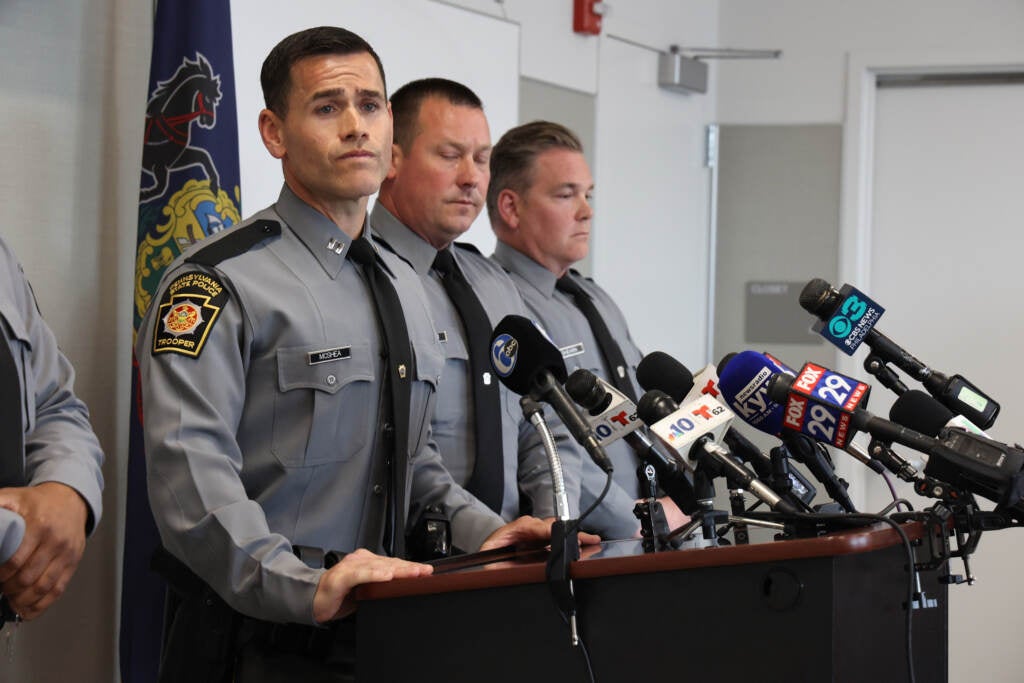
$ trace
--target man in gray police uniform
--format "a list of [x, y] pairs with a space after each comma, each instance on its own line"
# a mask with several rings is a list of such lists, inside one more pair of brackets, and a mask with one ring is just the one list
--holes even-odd
[[[630, 335], [623, 314], [603, 289], [569, 268], [588, 254], [592, 211], [590, 204], [594, 184], [578, 138], [560, 124], [537, 121], [508, 130], [494, 147], [491, 158], [491, 182], [487, 196], [487, 208], [498, 243], [492, 258], [511, 274], [526, 303], [564, 356], [569, 370], [585, 368], [613, 384], [630, 390], [623, 393], [639, 395], [634, 371], [642, 356]], [[603, 536], [617, 538], [634, 535], [640, 525], [632, 513], [633, 501], [643, 495], [636, 472], [639, 457], [623, 439], [605, 447], [615, 467], [613, 491], [592, 516]], [[603, 488], [606, 476], [588, 459], [583, 459], [580, 506], [589, 506]], [[602, 339], [576, 301], [581, 290], [610, 340]], [[676, 528], [687, 519], [669, 497], [660, 498], [671, 527]], [[610, 367], [600, 342], [617, 347], [618, 362]]]
[[[453, 242], [467, 231], [483, 207], [489, 178], [490, 134], [482, 103], [472, 89], [441, 77], [413, 81], [395, 91], [391, 98], [395, 133], [391, 168], [370, 217], [374, 233], [417, 272], [423, 284], [445, 354], [445, 367], [440, 384], [432, 431], [446, 465], [453, 477], [507, 521], [521, 514], [520, 492], [536, 517], [554, 516], [551, 473], [541, 440], [519, 407], [519, 396], [504, 387], [490, 369], [490, 331], [506, 314], [529, 315], [513, 283], [503, 270], [469, 244]], [[565, 429], [552, 424], [564, 466], [581, 457], [581, 450], [569, 442]], [[474, 336], [465, 315], [481, 316], [480, 331]], [[566, 492], [574, 516], [579, 495], [578, 489]], [[452, 288], [453, 277], [468, 285], [465, 292]], [[481, 399], [493, 400], [495, 406], [476, 407]], [[494, 412], [490, 424], [486, 418], [489, 408]]]
[[63, 593], [82, 556], [87, 537], [101, 518], [102, 451], [90, 424], [86, 406], [73, 393], [74, 371], [41, 315], [33, 293], [16, 258], [6, 243], [0, 238], [0, 593], [4, 602], [0, 625], [6, 619], [31, 619], [40, 615]]
[[[549, 525], [529, 517], [501, 527], [501, 520], [476, 514], [473, 498], [452, 481], [434, 450], [428, 448], [430, 412], [443, 359], [418, 278], [400, 259], [375, 247], [366, 228], [366, 204], [390, 166], [392, 123], [380, 58], [362, 38], [344, 29], [325, 27], [299, 32], [280, 41], [264, 63], [261, 77], [267, 108], [260, 113], [259, 128], [267, 150], [282, 162], [285, 184], [277, 203], [234, 228], [187, 251], [168, 270], [138, 335], [137, 350], [141, 370], [149, 495], [164, 546], [244, 618], [234, 639], [229, 621], [225, 662], [234, 660], [234, 681], [346, 680], [353, 673], [353, 630], [346, 618], [333, 631], [308, 627], [344, 618], [355, 609], [349, 593], [357, 584], [428, 574], [431, 567], [401, 560], [408, 500], [442, 503], [453, 515], [453, 534], [464, 549], [473, 550], [549, 536]], [[161, 679], [183, 681], [191, 675], [165, 650]]]

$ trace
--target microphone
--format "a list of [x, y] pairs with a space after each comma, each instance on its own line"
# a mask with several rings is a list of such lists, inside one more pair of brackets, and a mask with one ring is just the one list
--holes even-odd
[[567, 374], [563, 358], [558, 350], [527, 317], [515, 315], [506, 315], [493, 330], [491, 341], [491, 364], [502, 383], [514, 392], [550, 404], [570, 433], [603, 471], [609, 474], [613, 471], [613, 465], [601, 447], [593, 431], [574, 406], [562, 386]]
[[[709, 363], [695, 377], [687, 367], [668, 354], [656, 350], [645, 356], [637, 367], [637, 379], [645, 391], [661, 390], [678, 403], [689, 403], [705, 396], [721, 400], [721, 392], [718, 385], [719, 378], [715, 365]], [[751, 466], [760, 478], [770, 481], [776, 474], [771, 459], [736, 429], [730, 426], [723, 437], [723, 441], [732, 453]], [[799, 472], [786, 467], [784, 473], [778, 474], [784, 483], [788, 479], [789, 487], [796, 499], [806, 505], [813, 500], [817, 492], [814, 486]], [[723, 365], [734, 354], [723, 358]]]
[[585, 416], [601, 445], [606, 445], [624, 437], [633, 446], [642, 435], [635, 430], [644, 425], [636, 416], [636, 405], [623, 393], [588, 370], [580, 368], [569, 376], [564, 385], [565, 389], [569, 395], [578, 405], [586, 410]]
[[652, 390], [644, 394], [638, 406], [638, 414], [655, 434], [682, 456], [705, 461], [711, 461], [741, 488], [749, 490], [760, 500], [779, 512], [796, 515], [798, 511], [790, 502], [783, 499], [738, 461], [728, 450], [717, 443], [727, 430], [734, 415], [722, 404], [710, 397], [705, 397], [679, 407], [673, 399], [660, 390]]
[[676, 359], [668, 354], [660, 351], [653, 351], [642, 358], [636, 369], [636, 377], [638, 382], [645, 390], [658, 389], [663, 392], [676, 402], [682, 402], [695, 386], [695, 379], [688, 369]]
[[820, 319], [812, 327], [827, 340], [848, 355], [852, 355], [863, 341], [871, 347], [873, 354], [884, 363], [892, 363], [923, 384], [929, 393], [950, 409], [985, 429], [991, 427], [1000, 411], [999, 404], [987, 396], [976, 386], [960, 375], [950, 377], [927, 366], [876, 329], [875, 326], [885, 310], [862, 292], [845, 283], [838, 292], [825, 280], [816, 277], [806, 284], [800, 295], [800, 306]]
[[[25, 520], [20, 514], [0, 507], [0, 564], [4, 564], [16, 553], [24, 538], [25, 532]], [[15, 620], [16, 616], [5, 597], [0, 596], [0, 630], [6, 622]]]
[[[790, 406], [811, 403], [812, 409], [820, 407], [829, 412], [838, 413], [847, 420], [851, 433], [862, 430], [883, 441], [899, 443], [930, 456], [923, 472], [928, 476], [966, 491], [978, 494], [1013, 512], [1018, 520], [1024, 520], [1024, 449], [1006, 444], [958, 429], [945, 428], [939, 432], [939, 438], [929, 436], [891, 421], [877, 417], [863, 409], [832, 406], [819, 402], [819, 397], [797, 383], [798, 379], [787, 375], [777, 375], [769, 382], [770, 394], [774, 400], [785, 400], [788, 396], [787, 415], [791, 413]], [[918, 493], [927, 492], [917, 485]]]
[[572, 399], [586, 410], [586, 416], [603, 445], [623, 437], [644, 462], [653, 467], [661, 487], [683, 512], [690, 515], [700, 508], [694, 488], [680, 463], [664, 454], [637, 428], [644, 424], [637, 416], [637, 406], [627, 397], [609, 384], [586, 369], [577, 369], [566, 381], [565, 388]]
[[24, 519], [20, 514], [0, 507], [0, 565], [6, 563], [17, 551], [24, 537], [26, 528]]
[[[814, 434], [792, 429], [792, 425], [784, 424], [785, 411], [781, 402], [769, 396], [769, 380], [774, 376], [791, 377], [793, 371], [780, 361], [768, 355], [752, 351], [744, 351], [725, 358], [719, 364], [719, 386], [724, 397], [733, 409], [749, 424], [759, 430], [778, 437], [782, 440], [791, 456], [803, 463], [824, 486], [831, 497], [850, 512], [856, 510], [849, 496], [846, 483], [837, 476], [827, 453], [817, 442], [821, 438]], [[871, 460], [856, 449], [846, 451], [863, 462]], [[845, 441], [836, 447], [843, 448], [847, 445]], [[829, 443], [836, 445], [830, 438]]]
[[[877, 438], [902, 444], [916, 451], [930, 455], [939, 441], [935, 438], [875, 416], [862, 409], [857, 408], [857, 401], [849, 400], [836, 401], [836, 394], [829, 389], [836, 387], [835, 380], [826, 386], [820, 386], [812, 379], [837, 376], [844, 377], [808, 362], [797, 378], [791, 375], [773, 375], [768, 383], [768, 393], [772, 400], [785, 404], [783, 424], [786, 428], [816, 438], [821, 435], [829, 444], [841, 447], [859, 431], [864, 431]], [[841, 399], [848, 394], [838, 393]], [[849, 384], [857, 380], [845, 380]], [[868, 385], [856, 382], [862, 386]]]
[[928, 394], [917, 390], [911, 390], [898, 397], [891, 407], [889, 416], [891, 420], [929, 436], [938, 436], [945, 428], [956, 428], [982, 437], [991, 438], [987, 434], [964, 416], [955, 414]]

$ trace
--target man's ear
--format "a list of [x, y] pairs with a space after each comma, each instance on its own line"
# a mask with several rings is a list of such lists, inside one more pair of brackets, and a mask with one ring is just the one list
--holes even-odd
[[517, 193], [509, 188], [505, 188], [499, 192], [496, 202], [498, 212], [504, 224], [510, 229], [518, 229], [520, 216], [519, 211], [520, 199]]
[[283, 134], [283, 120], [272, 111], [268, 109], [264, 109], [259, 113], [258, 126], [261, 137], [266, 148], [271, 155], [277, 159], [282, 159], [286, 153], [286, 146]]
[[404, 159], [400, 146], [396, 144], [392, 144], [391, 151], [391, 162], [385, 178], [387, 180], [394, 180], [398, 173], [401, 165]]

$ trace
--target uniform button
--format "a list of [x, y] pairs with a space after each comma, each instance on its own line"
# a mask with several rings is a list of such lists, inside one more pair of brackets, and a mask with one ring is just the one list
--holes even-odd
[[331, 374], [326, 377], [326, 381], [328, 385], [333, 386], [337, 381], [337, 379], [335, 375]]
[[382, 485], [381, 484], [377, 484], [373, 486], [373, 493], [378, 496], [382, 494], [384, 489]]

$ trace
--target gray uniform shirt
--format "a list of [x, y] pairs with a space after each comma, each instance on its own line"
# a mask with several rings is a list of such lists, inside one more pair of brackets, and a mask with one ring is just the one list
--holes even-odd
[[33, 293], [18, 261], [6, 243], [0, 238], [0, 343], [8, 345], [17, 369], [23, 398], [19, 406], [1, 406], [3, 410], [20, 410], [24, 432], [24, 453], [11, 453], [9, 449], [0, 449], [0, 458], [23, 458], [26, 483], [31, 486], [47, 482], [60, 482], [76, 490], [86, 502], [89, 514], [87, 533], [94, 528], [102, 513], [102, 451], [90, 424], [87, 407], [73, 392], [74, 374], [72, 366], [59, 349], [53, 334], [39, 312]]
[[[578, 368], [584, 368], [607, 380], [610, 376], [601, 356], [589, 324], [570, 296], [555, 289], [557, 279], [553, 273], [526, 255], [499, 241], [492, 258], [508, 272], [518, 288], [526, 304], [556, 346], [560, 348], [570, 374]], [[639, 457], [623, 439], [604, 447], [614, 466], [614, 482], [604, 503], [583, 522], [585, 527], [592, 528], [606, 538], [631, 537], [639, 528], [639, 522], [631, 511], [641, 492], [636, 474]], [[627, 363], [630, 378], [636, 388], [635, 369], [642, 356], [631, 337], [621, 312], [608, 295], [593, 282], [576, 276], [577, 281], [593, 299], [612, 335], [619, 343]], [[606, 475], [588, 458], [582, 458], [582, 468], [575, 473], [580, 479], [580, 507], [585, 509], [596, 499], [605, 485]]]
[[[446, 466], [457, 482], [465, 486], [473, 471], [476, 451], [472, 391], [469, 374], [469, 359], [464, 329], [457, 312], [432, 266], [437, 250], [403, 224], [378, 202], [370, 215], [373, 230], [389, 248], [404, 259], [420, 277], [445, 354], [445, 362], [432, 424], [432, 432]], [[504, 488], [501, 513], [506, 522], [515, 519], [520, 512], [520, 493], [530, 498], [534, 515], [540, 517], [554, 516], [551, 475], [546, 453], [534, 428], [522, 415], [518, 395], [502, 386], [500, 391], [502, 407], [502, 434], [501, 453], [504, 459]], [[491, 260], [468, 248], [452, 248], [453, 256], [486, 312], [492, 328], [507, 314], [528, 315], [527, 309], [510, 277]], [[567, 432], [557, 425], [551, 425], [564, 465], [581, 459], [581, 450], [570, 445]], [[569, 500], [578, 502], [579, 492], [578, 488], [566, 492]]]
[[[140, 329], [136, 349], [141, 374], [148, 487], [155, 520], [166, 548], [190, 567], [238, 611], [265, 620], [313, 623], [312, 601], [322, 569], [308, 567], [294, 555], [293, 545], [348, 552], [362, 545], [379, 553], [379, 539], [363, 538], [367, 514], [380, 514], [388, 478], [373, 466], [383, 375], [380, 333], [371, 296], [357, 266], [344, 257], [350, 240], [339, 228], [284, 187], [277, 203], [238, 227], [196, 245], [170, 266]], [[429, 416], [444, 361], [417, 277], [403, 262], [386, 252], [381, 254], [402, 302], [417, 372], [412, 379], [407, 501], [428, 496], [443, 501], [452, 514], [453, 532], [473, 550], [502, 522], [494, 516], [482, 519], [473, 509], [473, 499], [453, 482], [429, 444]], [[281, 235], [269, 237], [209, 267], [186, 262], [187, 257], [231, 236], [258, 218], [281, 222]]]

